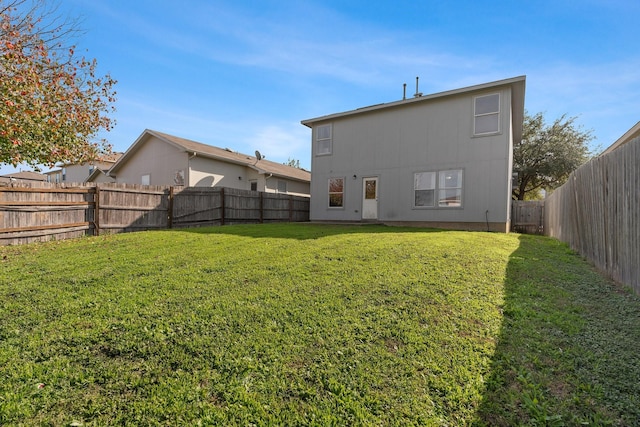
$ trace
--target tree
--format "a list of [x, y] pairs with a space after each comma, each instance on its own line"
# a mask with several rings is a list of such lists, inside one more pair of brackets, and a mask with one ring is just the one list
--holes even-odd
[[591, 131], [585, 131], [575, 126], [576, 117], [567, 118], [566, 114], [555, 120], [552, 124], [548, 125], [545, 121], [542, 113], [538, 113], [532, 116], [525, 112], [522, 141], [514, 146], [514, 171], [517, 175], [517, 181], [514, 185], [512, 195], [514, 199], [521, 200], [539, 198], [541, 190], [550, 190], [558, 187], [566, 181], [570, 173], [588, 160], [591, 155], [587, 144], [593, 139]]
[[93, 142], [99, 132], [111, 130], [115, 122], [106, 115], [114, 111], [115, 93], [113, 87], [116, 82], [108, 74], [102, 77], [96, 76], [96, 59], [90, 60], [76, 54], [74, 46], [64, 46], [65, 38], [74, 32], [75, 28], [66, 21], [60, 23], [48, 15], [53, 9], [46, 9], [44, 0], [29, 3], [25, 0], [0, 1], [0, 164], [11, 164], [15, 166], [22, 162], [35, 166], [41, 164], [52, 166], [58, 162], [81, 163], [92, 159], [102, 153], [110, 153], [111, 147], [105, 140]]
[[288, 158], [288, 160], [285, 164], [284, 162], [285, 165], [297, 168], [300, 168], [300, 161], [292, 158]]

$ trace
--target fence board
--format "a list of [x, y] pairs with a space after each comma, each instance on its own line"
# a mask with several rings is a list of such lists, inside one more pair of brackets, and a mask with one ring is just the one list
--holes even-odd
[[94, 209], [93, 195], [95, 191], [94, 187], [70, 188], [66, 185], [59, 185], [40, 182], [38, 187], [0, 187], [0, 244], [14, 244], [82, 236], [90, 229], [93, 221]]
[[568, 243], [570, 247], [588, 259], [599, 269], [615, 280], [631, 287], [640, 295], [640, 212], [640, 137], [605, 155], [595, 158], [572, 173], [567, 182], [547, 197], [545, 205], [545, 234]]

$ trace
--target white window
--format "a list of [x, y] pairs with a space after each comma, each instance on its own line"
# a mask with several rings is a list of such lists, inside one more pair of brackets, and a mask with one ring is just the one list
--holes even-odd
[[66, 168], [62, 168], [62, 181], [66, 181]]
[[447, 170], [439, 172], [439, 186], [438, 207], [460, 207], [462, 204], [462, 170]]
[[463, 170], [444, 170], [436, 172], [419, 172], [414, 174], [414, 207], [438, 207], [442, 208], [462, 206], [462, 188]]
[[329, 206], [331, 208], [342, 208], [344, 205], [344, 178], [330, 178], [328, 182]]
[[277, 183], [277, 192], [280, 193], [287, 193], [287, 181], [282, 180], [278, 180]]
[[141, 176], [141, 185], [150, 185], [150, 175], [148, 174], [146, 174]]
[[332, 124], [327, 124], [315, 127], [316, 137], [316, 155], [327, 155], [332, 153]]
[[433, 207], [435, 203], [436, 173], [434, 172], [422, 172], [414, 174], [414, 203], [416, 207]]
[[492, 95], [479, 96], [474, 99], [474, 135], [481, 135], [494, 134], [499, 132], [500, 126], [499, 120], [500, 114], [500, 94], [490, 94]]

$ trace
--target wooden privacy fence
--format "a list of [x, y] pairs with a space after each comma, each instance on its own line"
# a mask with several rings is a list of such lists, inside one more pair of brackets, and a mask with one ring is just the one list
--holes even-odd
[[110, 183], [74, 187], [52, 184], [44, 185], [39, 188], [23, 187], [0, 187], [0, 245], [28, 243], [28, 242], [72, 238], [89, 235], [180, 227], [191, 227], [246, 223], [283, 222], [300, 222], [309, 220], [309, 198], [305, 197], [225, 188], [169, 187]]
[[605, 155], [595, 158], [572, 173], [567, 182], [547, 197], [545, 204], [545, 234], [566, 242], [575, 250], [595, 264], [595, 266], [614, 279], [631, 287], [640, 295], [640, 137]]
[[515, 232], [529, 234], [543, 234], [544, 224], [544, 201], [520, 201], [514, 200], [512, 203], [512, 207], [511, 230]]

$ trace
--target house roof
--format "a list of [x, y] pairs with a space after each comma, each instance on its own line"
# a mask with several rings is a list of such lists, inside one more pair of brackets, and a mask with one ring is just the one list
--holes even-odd
[[157, 138], [185, 152], [194, 154], [199, 156], [224, 161], [249, 167], [261, 173], [270, 174], [277, 176], [305, 182], [310, 182], [311, 173], [305, 170], [262, 159], [258, 160], [256, 157], [213, 146], [167, 134], [158, 131], [146, 129], [133, 144], [112, 167], [109, 171], [109, 173], [115, 172], [152, 136]]
[[622, 136], [617, 140], [610, 146], [601, 153], [601, 155], [607, 154], [636, 138], [640, 137], [640, 120], [629, 130]]
[[67, 163], [57, 164], [58, 169], [53, 169], [44, 173], [48, 175], [60, 172], [64, 166], [66, 167], [78, 165], [83, 165], [87, 164], [91, 165], [95, 165], [104, 169], [107, 169], [117, 161], [123, 154], [122, 152], [113, 152], [108, 154], [104, 154], [91, 161], [82, 163]]
[[350, 116], [358, 115], [381, 110], [395, 108], [412, 104], [432, 101], [442, 98], [472, 92], [494, 89], [503, 86], [511, 86], [512, 90], [512, 106], [513, 124], [514, 142], [519, 142], [522, 137], [522, 129], [524, 117], [524, 104], [526, 76], [520, 76], [511, 78], [477, 85], [426, 95], [415, 97], [388, 103], [384, 103], [333, 114], [318, 117], [301, 121], [303, 125], [312, 128], [315, 123], [323, 122]]
[[89, 175], [85, 180], [85, 182], [92, 182], [101, 174], [108, 176], [108, 173], [109, 169], [99, 168], [101, 167], [96, 167]]
[[1, 177], [10, 179], [11, 178], [20, 180], [39, 181], [47, 181], [47, 176], [36, 172], [28, 171], [20, 171], [22, 172], [13, 173], [0, 176]]

